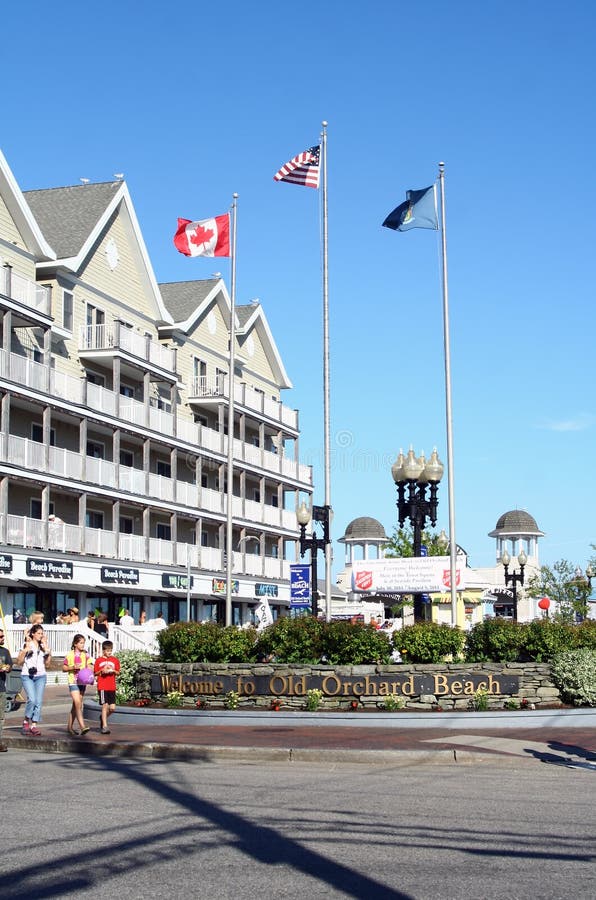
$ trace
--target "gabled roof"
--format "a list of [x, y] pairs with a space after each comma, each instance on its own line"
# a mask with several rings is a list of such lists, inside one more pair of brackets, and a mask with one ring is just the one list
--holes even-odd
[[45, 236], [55, 249], [58, 259], [76, 258], [93, 230], [100, 220], [121, 186], [121, 182], [106, 182], [104, 183], [78, 185], [65, 187], [26, 191], [25, 196]]
[[1, 151], [0, 152], [0, 193], [18, 229], [26, 243], [26, 248], [38, 259], [56, 259], [56, 254], [46, 239], [14, 177]]
[[[231, 301], [223, 279], [212, 279], [183, 282], [164, 283], [159, 285], [165, 306], [174, 323], [174, 327], [187, 334], [191, 331], [195, 324], [214, 302], [218, 303], [228, 321]], [[247, 337], [252, 329], [256, 329], [269, 359], [280, 388], [285, 389], [293, 386], [287, 374], [264, 313], [259, 302], [255, 301], [247, 305], [235, 306], [236, 320], [236, 336], [239, 341]]]
[[141, 275], [145, 280], [148, 292], [153, 296], [161, 321], [170, 323], [172, 320], [163, 303], [128, 189], [123, 181], [87, 184], [31, 191], [26, 192], [25, 196], [46, 238], [56, 246], [55, 263], [41, 263], [38, 268], [43, 272], [59, 265], [74, 272], [80, 271], [114, 214], [118, 213], [128, 231], [133, 249], [137, 254]]
[[236, 307], [238, 319], [242, 316], [242, 323], [238, 330], [238, 336], [248, 336], [252, 328], [257, 331], [265, 349], [269, 348], [272, 360], [272, 366], [277, 375], [281, 387], [290, 389], [293, 385], [287, 374], [260, 302], [256, 300], [246, 306]]
[[[185, 332], [199, 316], [201, 310], [205, 308], [205, 300], [210, 304], [222, 286], [226, 288], [220, 280], [213, 279], [158, 284], [165, 305], [173, 320]], [[227, 307], [229, 314], [229, 301]]]

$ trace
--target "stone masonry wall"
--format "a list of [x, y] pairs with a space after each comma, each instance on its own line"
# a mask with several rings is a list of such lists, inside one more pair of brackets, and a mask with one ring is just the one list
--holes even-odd
[[323, 692], [319, 708], [349, 708], [355, 699], [364, 708], [383, 708], [387, 696], [400, 697], [405, 709], [469, 709], [478, 690], [488, 691], [488, 708], [502, 708], [507, 699], [514, 698], [519, 704], [522, 699], [536, 706], [561, 706], [559, 691], [552, 682], [549, 664], [529, 663], [492, 663], [421, 665], [364, 665], [356, 666], [194, 663], [176, 664], [151, 661], [141, 663], [136, 684], [139, 697], [165, 703], [167, 693], [176, 690], [184, 694], [184, 706], [195, 706], [198, 700], [206, 707], [222, 707], [230, 690], [238, 694], [238, 708], [269, 708], [273, 700], [279, 699], [284, 709], [305, 709], [307, 691], [315, 688]]

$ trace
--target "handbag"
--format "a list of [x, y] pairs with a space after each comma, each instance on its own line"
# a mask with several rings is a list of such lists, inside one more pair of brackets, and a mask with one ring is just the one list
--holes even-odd
[[84, 667], [77, 672], [76, 679], [77, 684], [86, 686], [94, 684], [95, 677], [93, 672], [89, 667]]

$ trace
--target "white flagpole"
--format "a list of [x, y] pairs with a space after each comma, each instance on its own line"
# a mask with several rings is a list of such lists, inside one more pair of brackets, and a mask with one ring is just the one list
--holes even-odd
[[237, 204], [238, 194], [234, 192], [232, 205], [231, 240], [230, 316], [229, 333], [228, 421], [226, 520], [226, 588], [225, 625], [229, 627], [232, 623], [232, 584], [233, 562], [233, 529], [232, 525], [233, 501], [233, 477], [234, 471], [233, 464], [234, 442], [234, 384], [236, 331], [235, 326], [236, 266], [236, 244]]
[[187, 622], [191, 622], [191, 565], [190, 544], [187, 544], [187, 590], [186, 594], [187, 604]]
[[457, 587], [456, 583], [457, 549], [455, 522], [452, 420], [450, 342], [447, 259], [444, 173], [444, 162], [439, 162], [439, 177], [441, 201], [442, 268], [443, 304], [445, 380], [446, 424], [447, 454], [449, 531], [450, 546], [451, 616], [453, 626], [457, 625]]
[[[330, 371], [329, 348], [329, 305], [328, 282], [328, 211], [327, 188], [327, 122], [323, 121], [321, 152], [322, 184], [323, 228], [322, 239], [323, 261], [323, 361], [324, 403], [324, 460], [325, 482], [325, 503], [329, 517], [329, 535], [331, 531], [331, 479], [330, 456]], [[331, 580], [332, 558], [332, 545], [329, 541], [325, 546], [325, 612], [327, 621], [331, 620]], [[317, 590], [318, 585], [314, 585], [312, 589]]]

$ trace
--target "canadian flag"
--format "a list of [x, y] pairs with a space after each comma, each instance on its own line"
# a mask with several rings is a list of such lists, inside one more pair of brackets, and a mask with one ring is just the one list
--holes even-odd
[[228, 214], [199, 221], [193, 221], [178, 217], [178, 228], [174, 237], [174, 243], [179, 252], [187, 256], [204, 256], [208, 257], [221, 256], [230, 256], [230, 243], [229, 239], [230, 225], [230, 218]]

